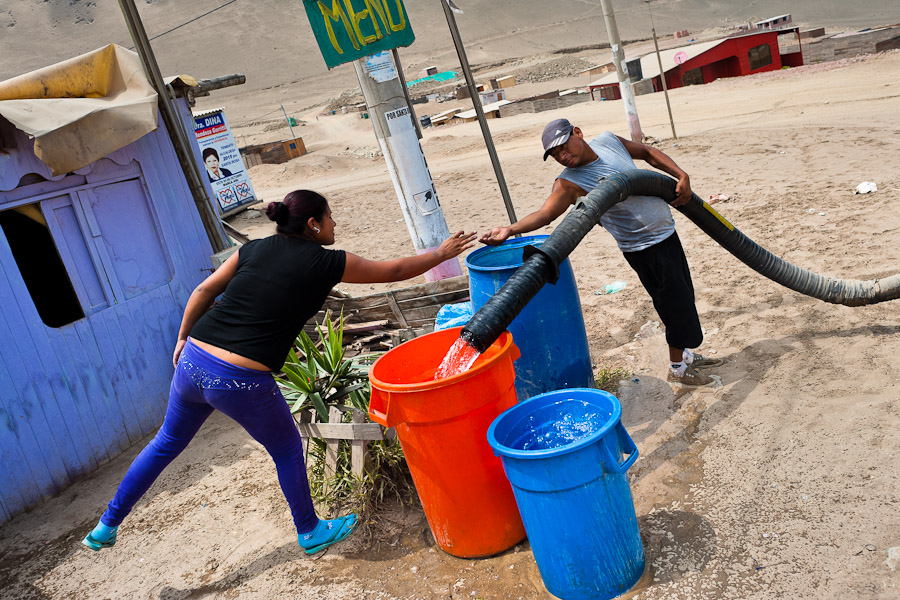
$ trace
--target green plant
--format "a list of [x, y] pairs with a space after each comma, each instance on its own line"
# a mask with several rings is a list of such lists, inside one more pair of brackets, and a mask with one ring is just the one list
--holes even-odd
[[359, 355], [345, 360], [345, 350], [343, 346], [343, 313], [339, 318], [336, 326], [327, 313], [323, 325], [317, 324], [320, 350], [305, 331], [301, 331], [282, 368], [285, 378], [278, 381], [284, 396], [291, 408], [291, 414], [310, 407], [315, 408], [321, 422], [329, 422], [329, 406], [349, 406], [368, 412], [368, 385], [367, 376], [368, 366], [377, 355], [373, 354]]
[[398, 439], [385, 439], [368, 443], [369, 458], [362, 478], [352, 473], [349, 443], [341, 441], [337, 455], [337, 463], [334, 475], [327, 478], [324, 466], [325, 444], [316, 439], [310, 446], [309, 475], [311, 494], [315, 503], [333, 515], [349, 510], [361, 514], [364, 518], [376, 511], [384, 501], [395, 498], [404, 504], [416, 498], [415, 488]]
[[612, 394], [617, 394], [619, 387], [619, 381], [630, 378], [631, 374], [627, 369], [616, 367], [603, 367], [597, 373], [595, 377], [595, 382], [596, 388], [606, 391]]
[[[343, 344], [343, 314], [334, 323], [328, 313], [322, 324], [317, 325], [318, 343], [314, 343], [304, 331], [299, 334], [282, 369], [284, 376], [277, 381], [293, 414], [308, 408], [315, 409], [321, 422], [328, 422], [329, 407], [340, 408], [343, 420], [350, 421], [352, 407], [368, 414], [370, 391], [367, 374], [368, 368], [378, 354], [358, 355], [346, 360]], [[328, 513], [335, 513], [348, 509], [363, 515], [363, 522], [387, 499], [395, 498], [404, 503], [416, 497], [414, 485], [399, 442], [396, 438], [368, 442], [369, 457], [362, 477], [353, 474], [351, 466], [351, 447], [348, 439], [339, 442], [334, 475], [328, 476], [325, 467], [326, 443], [313, 437], [308, 444], [307, 466], [311, 492], [314, 502]]]

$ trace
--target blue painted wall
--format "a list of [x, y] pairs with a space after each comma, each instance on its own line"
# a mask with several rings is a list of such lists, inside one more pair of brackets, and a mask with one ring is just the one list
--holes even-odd
[[62, 490], [78, 477], [93, 470], [157, 428], [162, 423], [172, 368], [171, 359], [183, 310], [190, 292], [210, 271], [212, 250], [164, 126], [158, 130], [74, 173], [52, 178], [49, 168], [33, 155], [33, 141], [14, 130], [16, 147], [0, 154], [0, 211], [29, 205], [40, 209], [85, 316], [62, 326], [47, 326], [38, 310], [4, 232], [0, 229], [0, 470], [0, 523]]

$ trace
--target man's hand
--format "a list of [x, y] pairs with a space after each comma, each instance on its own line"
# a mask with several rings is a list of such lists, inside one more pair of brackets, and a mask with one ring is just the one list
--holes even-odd
[[512, 229], [508, 226], [500, 226], [492, 229], [487, 233], [483, 235], [479, 238], [479, 241], [487, 245], [495, 246], [499, 246], [512, 235]]
[[691, 198], [692, 193], [689, 176], [685, 172], [679, 179], [676, 185], [676, 199], [670, 203], [671, 206], [676, 207], [686, 204]]

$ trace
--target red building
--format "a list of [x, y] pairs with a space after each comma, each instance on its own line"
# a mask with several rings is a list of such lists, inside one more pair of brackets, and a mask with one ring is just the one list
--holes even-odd
[[[734, 77], [781, 69], [785, 66], [801, 66], [803, 62], [802, 54], [799, 50], [799, 28], [793, 28], [776, 31], [757, 32], [661, 51], [660, 56], [665, 74], [667, 87], [671, 89], [688, 85], [705, 84], [724, 77]], [[629, 75], [635, 87], [635, 94], [662, 91], [659, 62], [654, 52], [638, 59], [628, 62]], [[611, 73], [590, 84], [592, 99], [597, 89], [602, 99], [621, 99], [616, 73]], [[783, 54], [779, 51], [778, 36], [787, 34], [797, 36], [798, 45], [796, 51]]]

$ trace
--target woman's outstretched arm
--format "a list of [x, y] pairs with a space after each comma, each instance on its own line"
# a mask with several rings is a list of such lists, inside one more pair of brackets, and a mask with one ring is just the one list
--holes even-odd
[[476, 232], [466, 233], [460, 231], [448, 237], [437, 249], [425, 254], [393, 260], [377, 261], [369, 260], [348, 252], [346, 254], [346, 263], [342, 280], [346, 283], [379, 283], [399, 281], [411, 278], [419, 275], [447, 260], [454, 258], [474, 245]]

